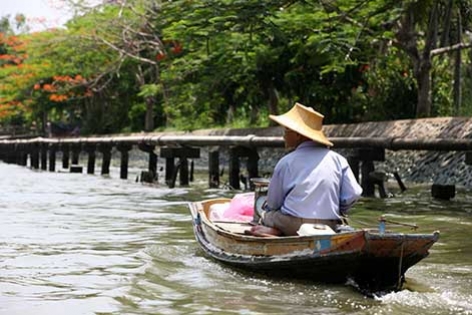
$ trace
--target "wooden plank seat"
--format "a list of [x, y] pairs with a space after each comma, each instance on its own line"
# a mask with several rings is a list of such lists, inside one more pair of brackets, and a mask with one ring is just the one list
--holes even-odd
[[213, 221], [213, 222], [216, 227], [228, 232], [239, 234], [246, 234], [245, 231], [250, 229], [253, 225], [249, 222], [233, 221]]

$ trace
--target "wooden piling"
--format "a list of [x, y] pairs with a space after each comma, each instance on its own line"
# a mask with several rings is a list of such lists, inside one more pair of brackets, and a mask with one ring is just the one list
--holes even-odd
[[27, 166], [28, 156], [28, 154], [26, 149], [26, 145], [22, 144], [16, 144], [15, 147], [15, 149], [17, 153], [16, 159], [16, 163], [21, 166]]
[[218, 188], [220, 184], [220, 180], [219, 161], [219, 153], [218, 149], [213, 151], [209, 151], [209, 159], [208, 157], [209, 165], [209, 187], [212, 188]]
[[9, 146], [5, 146], [2, 151], [2, 160], [3, 160], [7, 163], [12, 163], [13, 157], [12, 159], [13, 153], [13, 145], [7, 145]]
[[[172, 188], [175, 184], [176, 177], [175, 176], [177, 170], [180, 174], [180, 185], [185, 186], [189, 185], [189, 171], [188, 158], [200, 158], [200, 149], [185, 147], [174, 147], [170, 148], [166, 147], [160, 149], [160, 156], [166, 159], [166, 171], [165, 175], [166, 179], [166, 183]], [[179, 158], [178, 168], [176, 171], [174, 164], [174, 158]]]
[[165, 181], [168, 186], [172, 186], [169, 183], [176, 180], [172, 179], [174, 178], [175, 166], [175, 159], [172, 157], [168, 157], [166, 158], [165, 159]]
[[69, 168], [70, 150], [70, 145], [68, 144], [64, 144], [64, 143], [60, 145], [60, 149], [62, 153], [62, 168], [65, 169]]
[[371, 180], [374, 185], [377, 185], [379, 193], [380, 198], [385, 198], [389, 197], [389, 193], [387, 188], [385, 184], [387, 182], [388, 178], [388, 177], [385, 172], [380, 172], [374, 171], [369, 174], [369, 176]]
[[[232, 188], [237, 189], [241, 189], [240, 183], [243, 179], [245, 186], [249, 185], [250, 190], [254, 190], [254, 186], [250, 179], [253, 178], [258, 178], [258, 164], [259, 156], [256, 149], [247, 147], [238, 146], [230, 148], [229, 175], [229, 184]], [[247, 158], [247, 166], [248, 178], [242, 178], [240, 171], [240, 160], [241, 156]], [[247, 189], [248, 187], [244, 187]]]
[[188, 160], [186, 157], [182, 157], [181, 159], [180, 157], [180, 176], [179, 178], [180, 182], [180, 186], [188, 186], [189, 184], [189, 165]]
[[30, 145], [31, 165], [32, 168], [35, 169], [39, 169], [39, 145], [36, 143]]
[[112, 146], [109, 144], [99, 144], [97, 149], [101, 152], [102, 156], [101, 176], [102, 175], [106, 175], [110, 173], [111, 155]]
[[47, 161], [48, 147], [47, 143], [43, 143], [41, 144], [40, 145], [40, 150], [41, 168], [43, 170], [47, 170]]
[[349, 156], [348, 155], [347, 160], [349, 165], [353, 173], [355, 178], [356, 178], [357, 182], [359, 182], [359, 172], [360, 174], [359, 167], [360, 162], [358, 158], [359, 157]]
[[[0, 140], [0, 158], [10, 162], [27, 164], [28, 154], [31, 160], [31, 168], [38, 169], [41, 161], [41, 167], [45, 169], [47, 162], [46, 156], [42, 151], [42, 145], [58, 144], [63, 151], [63, 167], [68, 168], [68, 153], [67, 146], [78, 147], [73, 152], [72, 163], [79, 163], [80, 146], [84, 143], [115, 145], [121, 144], [131, 146], [143, 142], [150, 146], [171, 146], [176, 149], [182, 149], [191, 146], [221, 146], [232, 147], [239, 146], [254, 149], [260, 147], [283, 147], [283, 141], [282, 137], [260, 137], [252, 135], [244, 136], [208, 136], [186, 135], [146, 135], [67, 138], [45, 138]], [[369, 138], [347, 137], [349, 138], [330, 138], [336, 148], [359, 148], [371, 150], [369, 152], [359, 153], [351, 162], [351, 166], [357, 178], [360, 171], [354, 165], [362, 164], [362, 180], [366, 181], [363, 186], [368, 186], [369, 171], [374, 171], [373, 161], [384, 160], [384, 150], [422, 150], [445, 151], [466, 151], [466, 164], [472, 164], [472, 139], [467, 138], [463, 139], [416, 139], [389, 137]], [[245, 156], [231, 157], [230, 164], [230, 185], [240, 188], [240, 158]], [[166, 179], [169, 180], [174, 172], [174, 158], [192, 158], [175, 155], [166, 159]], [[248, 178], [254, 176], [256, 168], [255, 157], [246, 156], [248, 160]], [[214, 167], [209, 178], [210, 182], [219, 182], [219, 167]], [[157, 159], [157, 155], [150, 155], [150, 162], [149, 169], [154, 170], [154, 159]], [[107, 168], [107, 156], [102, 165], [102, 173], [108, 173], [109, 163]], [[18, 147], [11, 148], [16, 145], [22, 145], [24, 154], [19, 153]], [[185, 169], [181, 175], [185, 178]], [[367, 187], [366, 191], [371, 190]]]
[[51, 172], [55, 172], [56, 160], [56, 152], [57, 148], [56, 145], [50, 145], [49, 150], [49, 171]]
[[132, 145], [128, 144], [118, 144], [117, 146], [117, 150], [120, 151], [121, 155], [120, 172], [120, 178], [123, 179], [127, 179], [128, 175], [129, 154], [129, 152], [132, 148]]
[[179, 172], [181, 165], [180, 160], [177, 164], [172, 166], [173, 172], [170, 179], [167, 181], [166, 182], [169, 188], [174, 188], [176, 183], [177, 175]]
[[231, 188], [238, 190], [240, 189], [240, 161], [237, 148], [234, 147], [229, 149], [229, 163], [228, 167], [229, 179], [228, 181]]
[[72, 155], [71, 164], [76, 165], [80, 164], [79, 163], [79, 157], [81, 150], [81, 144], [79, 143], [71, 145], [71, 147]]
[[393, 174], [400, 188], [401, 192], [407, 191], [405, 190], [407, 189], [402, 180], [398, 172], [396, 170]]
[[23, 147], [20, 152], [19, 157], [18, 164], [22, 166], [27, 166], [28, 158], [28, 154]]
[[374, 165], [373, 161], [369, 160], [364, 160], [366, 161], [362, 161], [361, 172], [361, 186], [363, 190], [362, 195], [365, 197], [371, 197], [375, 196], [375, 187], [374, 182], [370, 179], [370, 174], [375, 171]]
[[353, 154], [348, 157], [348, 162], [350, 165], [357, 180], [359, 181], [359, 163], [361, 163], [360, 171], [361, 175], [360, 182], [363, 191], [362, 195], [366, 197], [371, 197], [375, 196], [375, 181], [371, 175], [375, 170], [374, 161], [385, 161], [385, 149], [379, 148], [359, 148], [354, 150]]
[[[149, 154], [148, 165], [148, 170], [151, 175], [152, 173], [152, 181], [155, 181], [157, 178], [157, 171], [158, 157], [156, 153], [154, 152], [155, 148], [155, 146], [153, 145], [149, 145], [145, 143], [142, 142], [138, 144], [139, 151], [140, 150]], [[149, 179], [149, 175], [146, 177], [148, 181]]]
[[258, 166], [259, 156], [257, 150], [258, 149], [250, 149], [248, 153], [247, 168], [248, 176], [247, 180], [249, 183], [250, 190], [253, 191], [255, 190], [255, 186], [253, 182], [249, 179], [255, 178], [259, 178], [258, 170]]
[[194, 181], [194, 162], [192, 159], [190, 163], [190, 168], [189, 181], [192, 182]]
[[96, 146], [92, 144], [86, 144], [85, 146], [84, 144], [84, 149], [87, 153], [88, 155], [87, 170], [87, 174], [94, 174], [95, 170], [96, 150]]

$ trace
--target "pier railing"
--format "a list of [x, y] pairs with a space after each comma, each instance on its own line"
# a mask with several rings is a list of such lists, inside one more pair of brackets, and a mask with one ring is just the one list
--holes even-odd
[[[11, 145], [46, 144], [50, 145], [71, 144], [114, 144], [112, 145], [124, 144], [137, 145], [141, 143], [158, 146], [167, 146], [171, 145], [204, 147], [207, 146], [231, 146], [262, 147], [284, 147], [284, 142], [282, 137], [264, 137], [252, 135], [244, 136], [207, 136], [185, 135], [161, 135], [157, 136], [131, 136], [97, 137], [59, 138], [44, 138], [40, 137], [31, 139], [0, 140], [0, 148], [4, 148]], [[445, 151], [472, 151], [472, 139], [428, 139], [424, 138], [418, 139], [408, 138], [386, 137], [371, 138], [363, 137], [332, 137], [328, 139], [333, 143], [335, 148], [378, 148], [390, 150], [422, 150]]]

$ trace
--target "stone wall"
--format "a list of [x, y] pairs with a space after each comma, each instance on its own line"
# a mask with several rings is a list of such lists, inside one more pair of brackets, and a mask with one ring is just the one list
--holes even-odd
[[[386, 150], [386, 162], [376, 164], [376, 168], [390, 172], [397, 171], [406, 182], [421, 183], [452, 184], [468, 188], [472, 187], [472, 166], [465, 165], [465, 152], [413, 151], [390, 151]], [[463, 117], [442, 117], [436, 118], [362, 123], [364, 124], [332, 125], [326, 126], [325, 131], [329, 137], [393, 137], [419, 139], [465, 139], [472, 138], [472, 119]]]

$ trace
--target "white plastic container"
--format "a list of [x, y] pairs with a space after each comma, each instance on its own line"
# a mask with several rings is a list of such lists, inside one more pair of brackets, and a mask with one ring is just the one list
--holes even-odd
[[327, 225], [321, 224], [303, 223], [305, 224], [302, 224], [297, 232], [298, 235], [301, 236], [324, 235], [330, 235], [335, 234], [335, 233], [332, 228]]

